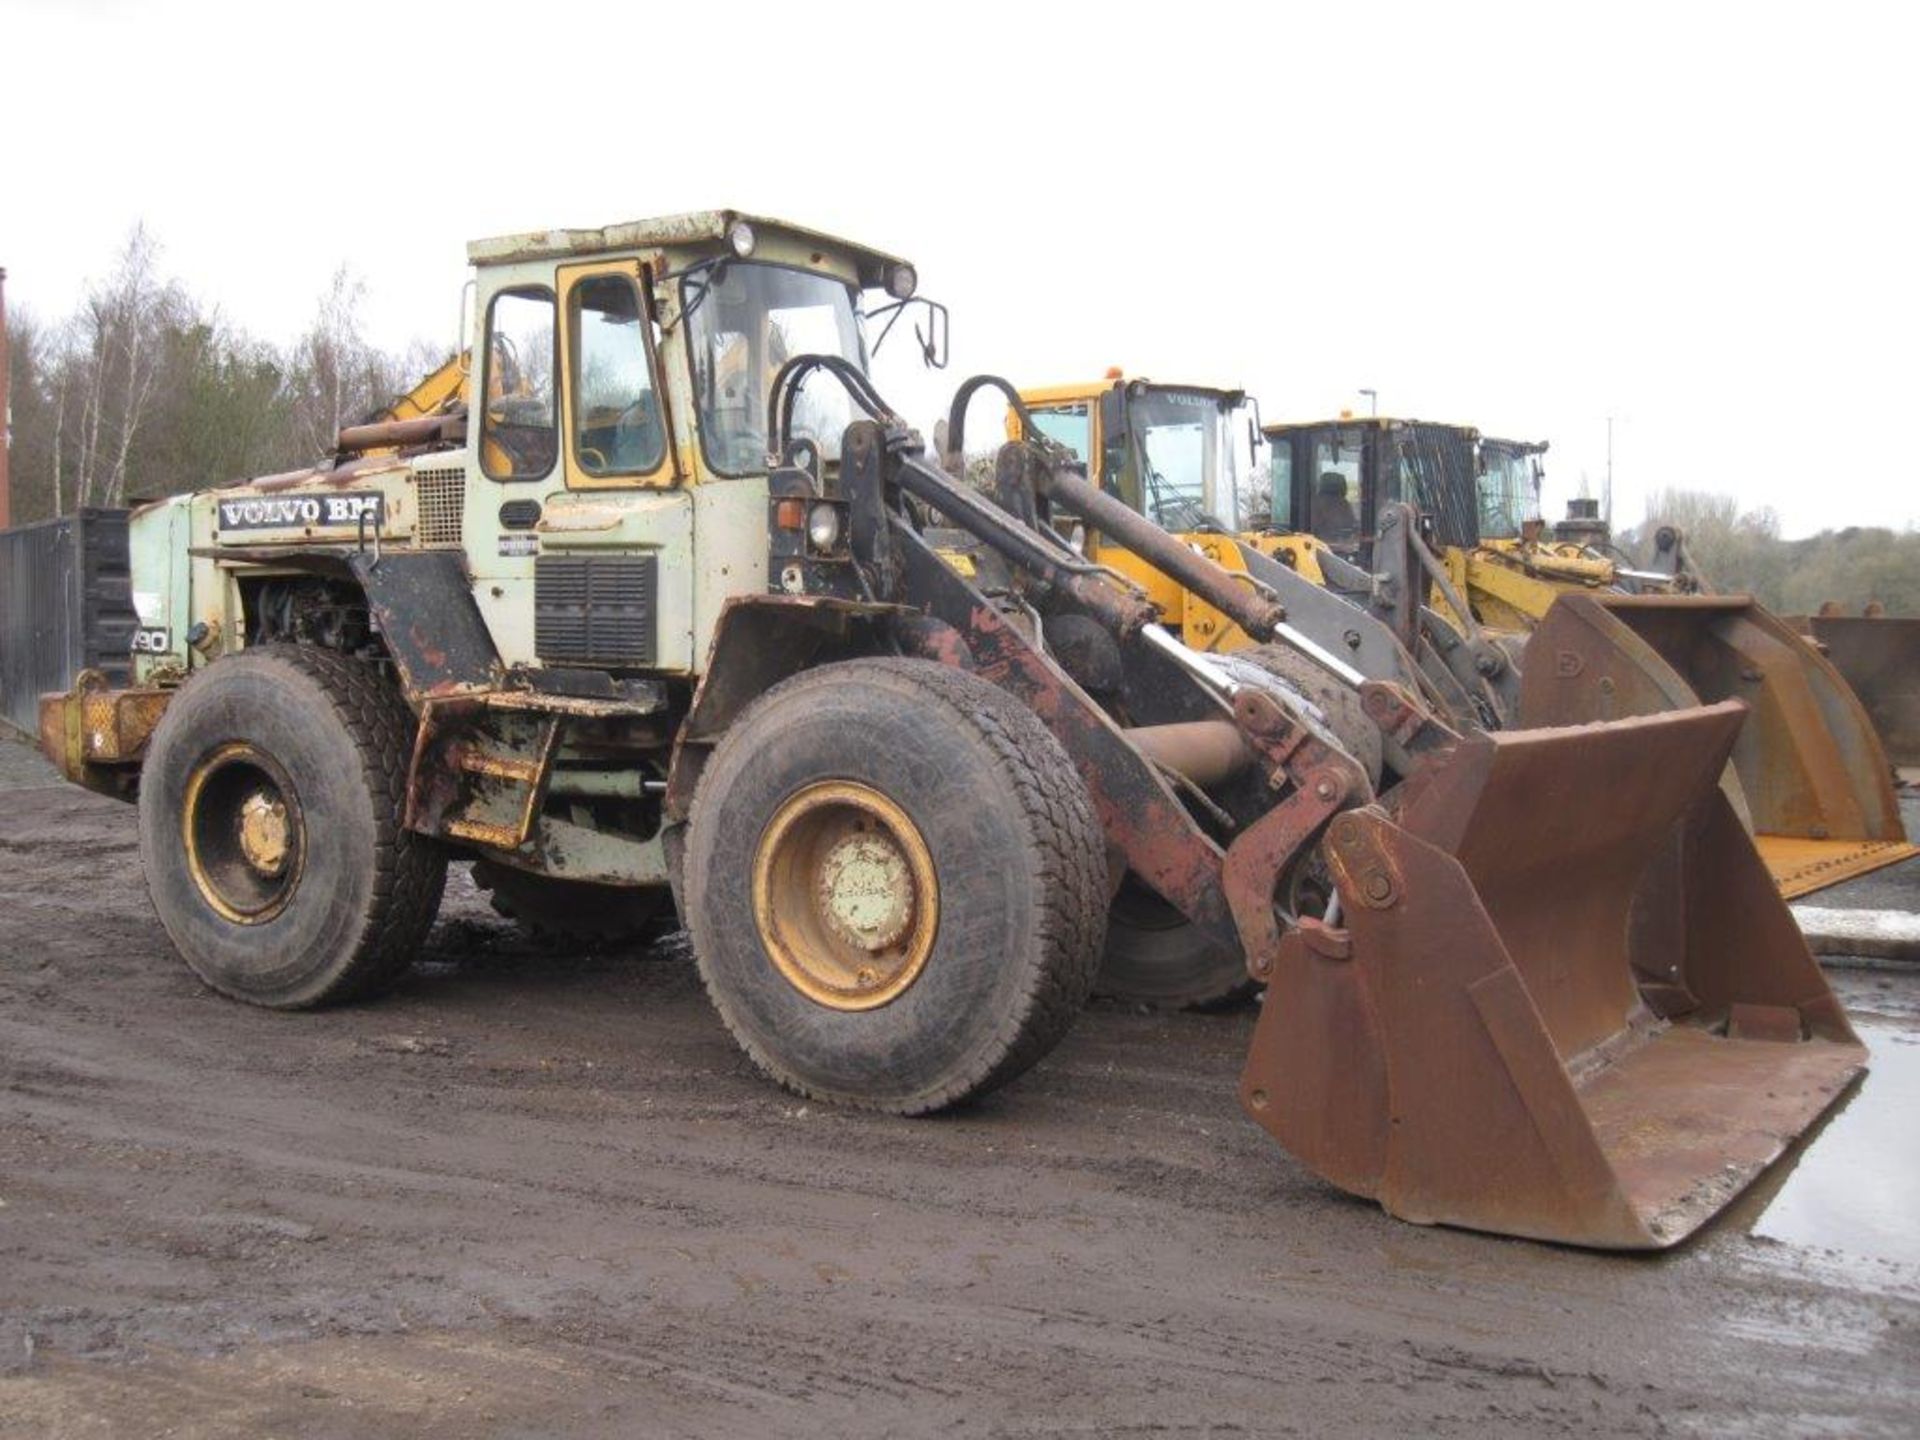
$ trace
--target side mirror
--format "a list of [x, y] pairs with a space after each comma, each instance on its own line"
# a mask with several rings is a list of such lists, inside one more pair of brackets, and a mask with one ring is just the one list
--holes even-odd
[[912, 327], [925, 366], [930, 369], [945, 369], [950, 357], [950, 315], [944, 304], [926, 297], [916, 296], [880, 307], [868, 315], [869, 322], [888, 317], [872, 347], [872, 352], [876, 357], [900, 319], [911, 308], [920, 307], [927, 311], [923, 322], [917, 318]]

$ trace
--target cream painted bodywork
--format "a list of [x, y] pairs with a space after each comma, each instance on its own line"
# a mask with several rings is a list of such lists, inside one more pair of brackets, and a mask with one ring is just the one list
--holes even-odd
[[[304, 480], [283, 476], [172, 499], [142, 511], [133, 519], [135, 588], [163, 612], [170, 639], [171, 652], [140, 657], [136, 669], [143, 679], [178, 674], [245, 644], [241, 580], [296, 572], [261, 562], [261, 548], [356, 545], [409, 549], [421, 541], [419, 475], [461, 471], [460, 539], [479, 611], [505, 665], [536, 666], [534, 584], [537, 555], [656, 554], [658, 562], [655, 671], [697, 677], [703, 670], [725, 601], [768, 590], [767, 484], [765, 474], [734, 478], [714, 473], [698, 443], [697, 413], [677, 281], [658, 281], [716, 253], [736, 219], [756, 226], [754, 260], [816, 271], [863, 290], [884, 284], [888, 269], [902, 261], [801, 228], [725, 210], [595, 229], [540, 232], [474, 242], [467, 252], [476, 269], [467, 353], [484, 357], [489, 303], [504, 290], [538, 286], [553, 292], [564, 318], [562, 283], [589, 261], [595, 271], [625, 265], [652, 278], [660, 399], [670, 438], [667, 466], [625, 488], [570, 489], [566, 482], [570, 407], [564, 390], [559, 400], [563, 439], [547, 476], [501, 481], [486, 476], [480, 462], [483, 406], [474, 407], [464, 449], [373, 462], [344, 481], [322, 466]], [[293, 524], [223, 534], [217, 523], [217, 505], [250, 499], [278, 500], [377, 493], [383, 498], [380, 527]], [[533, 532], [506, 530], [500, 508], [512, 500], [537, 500], [543, 516]], [[208, 639], [197, 652], [184, 639], [197, 622], [208, 625]], [[248, 560], [218, 554], [242, 547], [255, 552]], [[521, 554], [531, 533], [537, 553]]]

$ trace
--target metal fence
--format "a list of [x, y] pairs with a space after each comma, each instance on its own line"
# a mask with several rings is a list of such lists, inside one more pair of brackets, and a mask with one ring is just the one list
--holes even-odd
[[131, 597], [126, 510], [85, 509], [61, 519], [0, 531], [0, 717], [29, 734], [36, 730], [39, 695], [69, 688], [82, 669], [97, 669], [113, 684], [129, 684], [132, 640], [137, 621]]

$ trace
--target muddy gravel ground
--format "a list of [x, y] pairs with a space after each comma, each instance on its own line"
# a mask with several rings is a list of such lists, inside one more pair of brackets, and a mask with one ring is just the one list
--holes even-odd
[[[1700, 1241], [1657, 1260], [1608, 1257], [1401, 1224], [1320, 1184], [1241, 1118], [1233, 1090], [1252, 1015], [1154, 1017], [1096, 1005], [1057, 1054], [1004, 1094], [952, 1118], [910, 1122], [835, 1112], [794, 1100], [753, 1075], [705, 1004], [683, 939], [640, 953], [581, 954], [521, 940], [456, 871], [442, 921], [411, 980], [378, 1004], [310, 1015], [265, 1014], [211, 996], [173, 958], [143, 895], [131, 809], [61, 786], [28, 750], [0, 742], [0, 1436], [1082, 1435], [1912, 1434], [1920, 1423], [1920, 1271], [1911, 1170], [1888, 1175], [1891, 1214], [1876, 1241], [1814, 1215], [1810, 1241], [1766, 1238], [1769, 1197], [1797, 1181], [1783, 1168]], [[1855, 968], [1837, 974], [1878, 1049], [1908, 1051], [1920, 1026], [1920, 973]], [[1869, 1155], [1918, 1146], [1908, 1094]]]

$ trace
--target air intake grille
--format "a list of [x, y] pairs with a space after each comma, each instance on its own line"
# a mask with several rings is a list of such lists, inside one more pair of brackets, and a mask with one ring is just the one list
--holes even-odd
[[603, 666], [647, 667], [654, 662], [657, 588], [656, 558], [651, 555], [633, 556], [541, 556], [535, 563], [535, 651], [540, 659]]
[[414, 541], [421, 546], [458, 545], [462, 542], [462, 520], [465, 472], [461, 467], [416, 470], [414, 478], [418, 512]]

